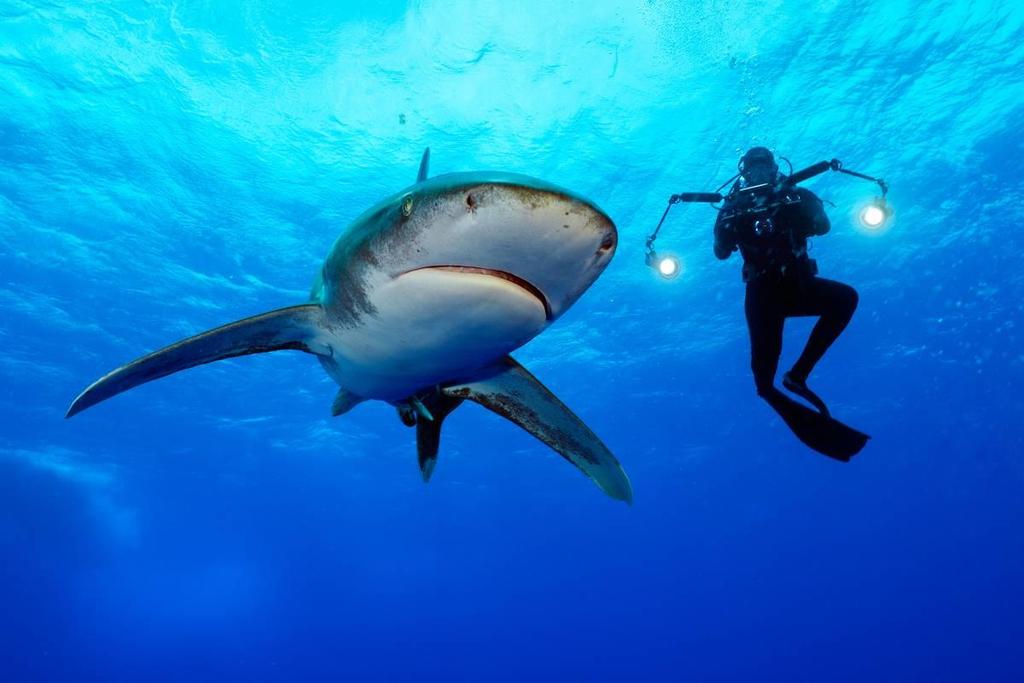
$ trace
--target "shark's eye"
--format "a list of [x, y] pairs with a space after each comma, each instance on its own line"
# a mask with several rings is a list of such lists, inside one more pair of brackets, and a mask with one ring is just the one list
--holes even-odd
[[411, 196], [407, 196], [403, 201], [402, 206], [402, 212], [403, 216], [408, 217], [411, 215], [413, 207], [413, 199]]

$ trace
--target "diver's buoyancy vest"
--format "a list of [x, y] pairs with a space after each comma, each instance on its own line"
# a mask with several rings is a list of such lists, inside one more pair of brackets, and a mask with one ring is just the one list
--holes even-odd
[[[756, 203], [761, 198], [753, 198], [748, 206], [737, 206], [733, 215], [726, 214], [724, 220], [732, 222], [737, 239], [737, 245], [744, 260], [743, 279], [745, 283], [768, 274], [785, 275], [791, 273], [804, 275], [817, 273], [815, 262], [807, 256], [807, 239], [811, 227], [801, 209], [801, 196], [795, 191], [791, 190], [771, 199], [771, 204], [778, 204], [772, 208], [759, 209]], [[729, 211], [728, 204], [722, 211]]]

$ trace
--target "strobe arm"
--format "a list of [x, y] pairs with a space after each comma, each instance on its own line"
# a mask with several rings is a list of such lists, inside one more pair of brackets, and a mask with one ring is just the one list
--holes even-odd
[[842, 166], [841, 162], [837, 158], [830, 161], [822, 161], [795, 172], [784, 180], [787, 185], [795, 185], [801, 182], [830, 170], [841, 170]]
[[[751, 192], [757, 193], [766, 190], [774, 193], [788, 186], [794, 186], [803, 181], [831, 170], [854, 176], [877, 183], [883, 192], [880, 197], [872, 204], [882, 212], [882, 219], [873, 224], [865, 222], [873, 227], [879, 226], [886, 215], [891, 214], [891, 209], [886, 208], [885, 199], [888, 187], [884, 180], [854, 171], [844, 169], [840, 160], [832, 159], [827, 161], [821, 161], [793, 173], [787, 177], [783, 177], [778, 185], [767, 183], [742, 188], [737, 191], [742, 193]], [[689, 192], [671, 195], [664, 211], [654, 230], [648, 237], [645, 244], [645, 256], [647, 265], [660, 269], [660, 261], [654, 248], [654, 244], [672, 206], [680, 202], [717, 204], [725, 199], [720, 192], [708, 193], [698, 193]], [[662, 271], [664, 277], [674, 277], [678, 272], [678, 262], [670, 274]], [[735, 175], [717, 189], [721, 189], [740, 176]]]
[[669, 202], [671, 204], [682, 202], [701, 203], [719, 203], [723, 198], [720, 193], [681, 193], [679, 194], [674, 194], [670, 197]]
[[845, 169], [841, 161], [837, 159], [833, 159], [829, 161], [822, 161], [800, 170], [794, 173], [785, 179], [784, 183], [791, 186], [830, 170], [835, 171], [870, 181], [877, 183], [882, 191], [882, 197], [885, 196], [888, 190], [888, 185], [883, 179], [878, 178], [854, 171]]

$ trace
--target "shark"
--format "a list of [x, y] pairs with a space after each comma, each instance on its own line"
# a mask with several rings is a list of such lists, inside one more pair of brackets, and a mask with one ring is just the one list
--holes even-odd
[[423, 481], [429, 481], [438, 459], [442, 424], [465, 401], [473, 402], [518, 425], [569, 461], [613, 499], [632, 502], [632, 485], [617, 459], [589, 427], [509, 353], [536, 337], [569, 309], [603, 272], [615, 253], [618, 237], [614, 221], [592, 202], [564, 188], [528, 176], [500, 171], [463, 172], [429, 176], [430, 148], [424, 151], [415, 183], [369, 208], [338, 236], [316, 276], [308, 302], [255, 315], [184, 339], [116, 368], [87, 387], [73, 401], [65, 414], [68, 418], [122, 392], [182, 370], [223, 359], [280, 350], [298, 350], [315, 356], [339, 388], [330, 412], [338, 417], [364, 401], [379, 400], [394, 406], [403, 425], [415, 427], [418, 462]]

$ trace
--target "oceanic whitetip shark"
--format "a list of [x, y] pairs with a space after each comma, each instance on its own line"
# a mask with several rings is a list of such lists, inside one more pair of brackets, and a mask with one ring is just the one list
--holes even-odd
[[422, 479], [428, 480], [436, 463], [443, 420], [465, 400], [473, 401], [517, 424], [572, 462], [612, 498], [631, 502], [631, 484], [615, 457], [588, 427], [509, 354], [541, 332], [569, 308], [604, 270], [616, 250], [617, 232], [613, 221], [592, 203], [564, 189], [530, 177], [502, 172], [454, 173], [428, 178], [429, 148], [424, 153], [416, 183], [365, 211], [334, 243], [313, 286], [309, 303], [267, 312], [190, 337], [119, 367], [85, 389], [68, 408], [66, 418], [140, 384], [201, 364], [242, 355], [289, 349], [312, 353], [341, 388], [333, 404], [332, 415], [341, 415], [363, 400], [383, 400], [397, 407], [402, 422], [415, 428]]

